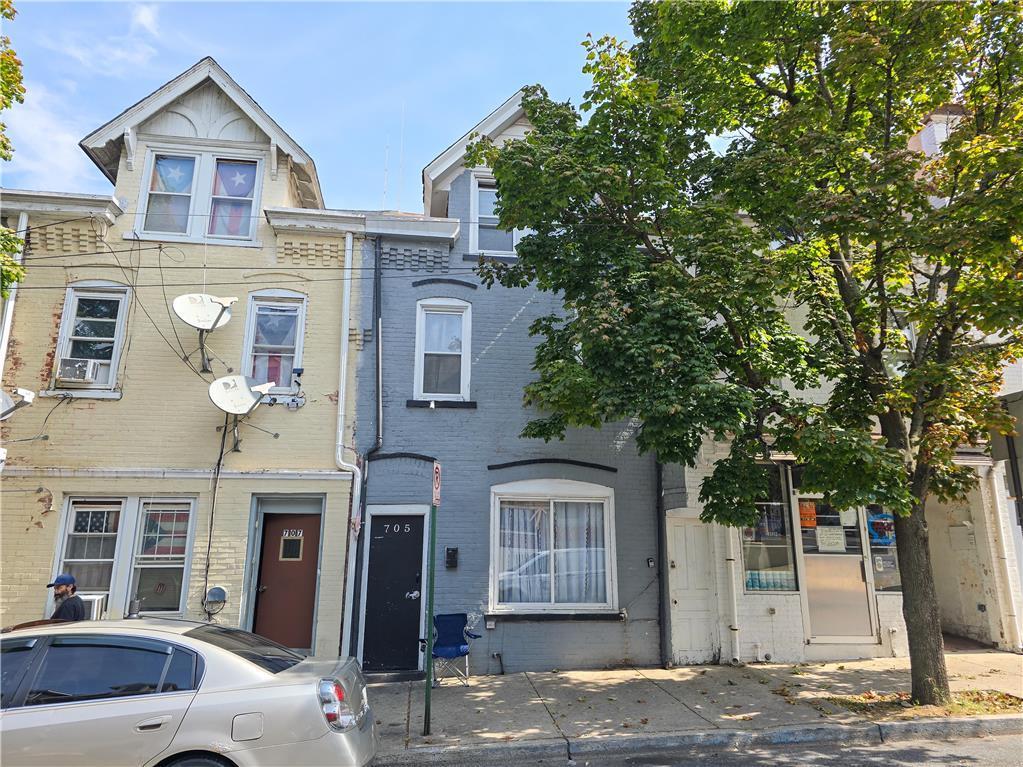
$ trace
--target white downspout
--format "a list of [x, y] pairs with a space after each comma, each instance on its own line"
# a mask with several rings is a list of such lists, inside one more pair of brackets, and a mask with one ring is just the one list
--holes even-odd
[[346, 462], [344, 458], [345, 405], [347, 396], [347, 375], [349, 342], [354, 238], [352, 232], [345, 234], [345, 250], [342, 289], [342, 305], [338, 407], [335, 461], [339, 469], [352, 472], [351, 501], [347, 534], [347, 559], [348, 567], [345, 576], [344, 603], [342, 623], [341, 653], [344, 657], [350, 654], [349, 638], [352, 616], [355, 567], [355, 519], [361, 508], [362, 471], [356, 463]]
[[738, 601], [736, 572], [737, 558], [736, 539], [737, 531], [729, 527], [724, 527], [726, 538], [726, 563], [729, 613], [728, 618], [728, 626], [730, 637], [730, 651], [729, 662], [733, 665], [737, 665], [741, 662], [740, 653], [740, 629], [738, 623]]
[[[0, 381], [2, 379], [5, 366], [12, 327], [13, 317], [18, 288], [18, 283], [14, 282], [11, 286], [8, 297], [4, 303], [2, 325], [2, 331], [0, 331]], [[28, 224], [28, 216], [27, 212], [20, 212], [18, 217], [17, 231], [25, 235]], [[14, 262], [19, 265], [23, 264], [23, 245], [14, 255]]]

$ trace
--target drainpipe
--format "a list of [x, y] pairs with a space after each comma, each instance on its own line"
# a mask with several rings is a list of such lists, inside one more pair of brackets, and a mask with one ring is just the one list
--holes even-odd
[[1010, 583], [1012, 575], [1009, 565], [1005, 526], [1003, 522], [1002, 505], [1000, 501], [1002, 497], [1000, 484], [1002, 485], [1000, 471], [994, 466], [989, 466], [986, 473], [991, 499], [993, 531], [996, 544], [997, 561], [1001, 578], [996, 578], [996, 585], [1001, 580], [1000, 600], [1004, 605], [1003, 611], [1006, 639], [1013, 651], [1020, 651], [1022, 645], [1016, 608]]
[[[382, 296], [381, 291], [382, 249], [381, 240], [378, 235], [374, 240], [373, 324], [374, 329], [375, 363], [375, 388], [376, 416], [374, 445], [365, 454], [365, 469], [362, 480], [360, 519], [366, 520], [366, 507], [368, 500], [368, 481], [369, 467], [372, 456], [381, 450], [383, 445], [382, 365]], [[363, 551], [360, 546], [362, 526], [355, 541], [354, 564], [354, 572], [351, 589], [352, 597], [349, 607], [349, 615], [352, 619], [348, 624], [347, 641], [354, 650], [359, 635], [354, 618], [357, 609], [362, 610], [361, 605], [356, 606], [355, 601], [356, 597], [361, 598], [361, 579]]]
[[[18, 283], [13, 283], [3, 307], [2, 330], [0, 334], [0, 380], [2, 380], [12, 328], [13, 317], [18, 288]], [[17, 231], [23, 234], [23, 239], [27, 235], [28, 217], [27, 212], [20, 212], [18, 216]], [[20, 266], [23, 262], [23, 254], [24, 248], [22, 245], [14, 255], [14, 262]]]
[[726, 558], [727, 586], [729, 594], [729, 599], [728, 603], [729, 613], [728, 617], [730, 638], [730, 648], [729, 662], [733, 665], [741, 664], [740, 641], [740, 629], [738, 623], [738, 600], [736, 570], [737, 555], [735, 530], [729, 527], [724, 527], [726, 538]]
[[348, 536], [342, 629], [341, 655], [350, 655], [350, 643], [345, 627], [351, 624], [352, 594], [355, 566], [353, 539], [353, 530], [356, 511], [361, 512], [362, 471], [358, 464], [345, 461], [344, 454], [345, 405], [347, 396], [347, 376], [350, 321], [354, 236], [350, 231], [345, 234], [345, 256], [342, 286], [342, 308], [340, 350], [339, 383], [335, 462], [338, 469], [352, 472], [352, 481], [348, 525]]

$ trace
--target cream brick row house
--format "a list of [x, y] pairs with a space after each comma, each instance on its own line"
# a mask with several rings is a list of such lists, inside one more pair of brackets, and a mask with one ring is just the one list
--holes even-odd
[[[36, 393], [33, 405], [17, 409], [0, 424], [6, 452], [0, 514], [0, 624], [39, 619], [53, 611], [45, 585], [59, 572], [72, 572], [96, 616], [121, 617], [137, 605], [143, 614], [205, 618], [256, 630], [287, 645], [324, 655], [337, 655], [340, 644], [344, 575], [353, 491], [359, 488], [351, 429], [352, 380], [348, 354], [362, 343], [348, 321], [358, 302], [358, 280], [351, 279], [352, 257], [367, 236], [366, 215], [325, 210], [313, 159], [215, 62], [207, 57], [84, 138], [80, 145], [113, 185], [111, 196], [3, 190], [0, 211], [5, 225], [22, 233], [27, 276], [4, 304], [3, 390]], [[235, 420], [210, 401], [213, 381], [238, 375], [271, 385], [254, 411]], [[228, 318], [205, 337], [182, 320], [174, 298], [197, 294], [234, 299]], [[368, 227], [390, 227], [387, 216], [375, 216]]]

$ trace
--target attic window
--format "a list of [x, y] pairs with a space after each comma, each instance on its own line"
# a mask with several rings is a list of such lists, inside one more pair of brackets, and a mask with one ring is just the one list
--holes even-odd
[[225, 242], [236, 241], [251, 242], [255, 229], [255, 215], [260, 197], [262, 174], [261, 153], [240, 151], [241, 157], [228, 156], [189, 147], [189, 151], [165, 152], [155, 151], [150, 153], [147, 166], [148, 184], [142, 185], [136, 231], [156, 239], [184, 242], [215, 241]]

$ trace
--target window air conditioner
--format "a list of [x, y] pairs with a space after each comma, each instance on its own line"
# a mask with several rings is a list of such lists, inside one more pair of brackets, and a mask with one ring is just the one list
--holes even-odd
[[107, 600], [107, 594], [83, 594], [79, 595], [85, 604], [87, 620], [101, 620], [106, 612]]
[[61, 358], [58, 370], [57, 381], [63, 383], [91, 384], [95, 382], [99, 371], [99, 364], [97, 360], [78, 358]]

